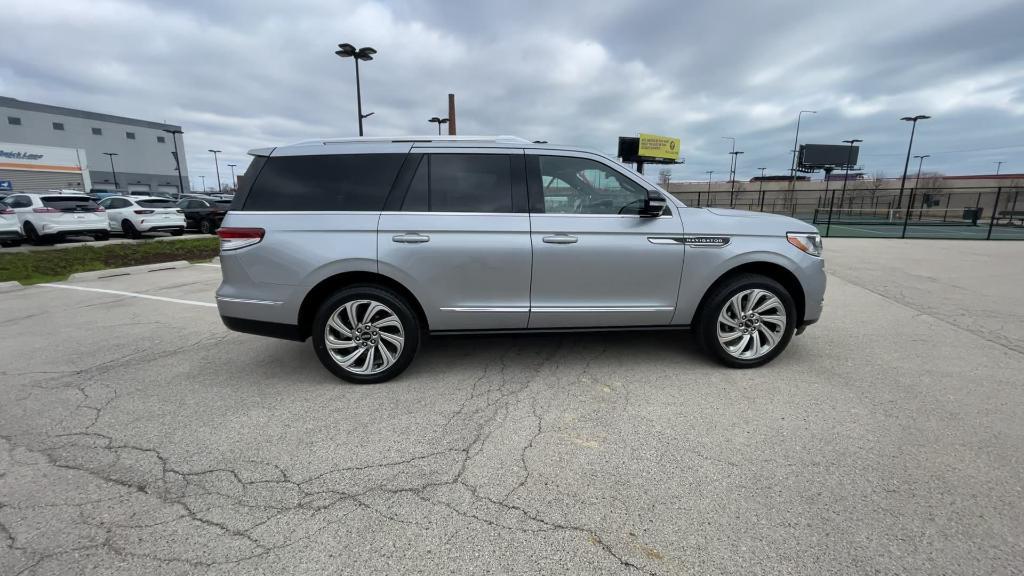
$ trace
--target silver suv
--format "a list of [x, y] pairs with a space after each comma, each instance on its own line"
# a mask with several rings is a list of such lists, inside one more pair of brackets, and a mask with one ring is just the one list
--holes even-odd
[[312, 336], [314, 350], [325, 367], [342, 379], [359, 384], [387, 381], [409, 367], [424, 334], [673, 328], [693, 330], [700, 345], [721, 362], [734, 368], [764, 365], [782, 352], [792, 337], [820, 318], [825, 282], [820, 238], [815, 227], [789, 217], [732, 210], [688, 207], [652, 183], [606, 156], [577, 148], [539, 144], [516, 138], [414, 137], [405, 138], [320, 140], [249, 152], [254, 156], [220, 232], [223, 279], [216, 298], [223, 322], [232, 330], [303, 341]]

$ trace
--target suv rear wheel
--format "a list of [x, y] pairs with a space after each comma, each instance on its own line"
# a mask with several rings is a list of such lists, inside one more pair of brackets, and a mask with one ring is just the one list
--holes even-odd
[[698, 330], [702, 346], [725, 365], [737, 368], [755, 367], [768, 363], [784, 350], [793, 336], [797, 316], [794, 302], [788, 291], [773, 279], [758, 274], [742, 274], [727, 280], [715, 288], [702, 310]]
[[418, 318], [404, 298], [388, 289], [370, 285], [349, 287], [335, 293], [320, 306], [314, 319], [312, 330], [312, 338], [315, 351], [322, 364], [338, 377], [351, 383], [364, 384], [384, 382], [393, 378], [405, 370], [411, 362], [419, 346], [420, 330]]

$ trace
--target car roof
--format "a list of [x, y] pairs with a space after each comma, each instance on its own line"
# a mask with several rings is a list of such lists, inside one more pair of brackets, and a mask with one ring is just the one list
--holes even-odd
[[546, 142], [533, 141], [510, 135], [484, 136], [408, 135], [410, 136], [324, 138], [303, 141], [277, 147], [259, 148], [248, 151], [250, 155], [255, 156], [320, 154], [346, 152], [355, 153], [380, 152], [407, 152], [416, 148], [485, 148], [534, 149], [585, 152], [605, 156], [598, 152], [581, 147], [564, 145], [553, 145]]
[[167, 200], [174, 201], [174, 199], [165, 197], [157, 196], [119, 196], [119, 197], [134, 201], [158, 200], [162, 200], [167, 201]]

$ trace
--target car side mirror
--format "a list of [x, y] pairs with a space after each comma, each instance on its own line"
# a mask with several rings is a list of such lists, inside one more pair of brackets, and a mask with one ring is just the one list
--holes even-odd
[[662, 196], [655, 194], [650, 194], [644, 201], [643, 206], [639, 214], [644, 217], [661, 217], [667, 206], [667, 201]]

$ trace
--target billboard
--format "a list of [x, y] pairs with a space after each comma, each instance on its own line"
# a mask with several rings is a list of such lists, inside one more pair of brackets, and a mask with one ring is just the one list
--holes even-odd
[[642, 162], [671, 164], [679, 162], [680, 154], [680, 139], [650, 134], [640, 134], [639, 137], [619, 137], [618, 148], [618, 156], [624, 162]]
[[639, 145], [638, 156], [646, 158], [654, 158], [675, 161], [679, 159], [680, 139], [671, 137], [658, 135], [641, 133], [639, 136]]
[[858, 163], [859, 146], [837, 145], [807, 144], [799, 146], [798, 163], [802, 168], [815, 169], [826, 167], [845, 168], [848, 164], [852, 167]]

